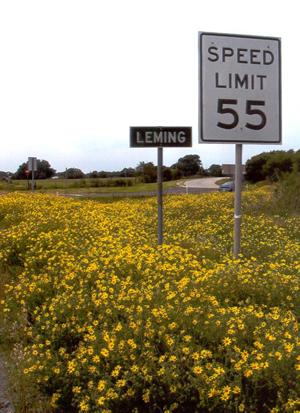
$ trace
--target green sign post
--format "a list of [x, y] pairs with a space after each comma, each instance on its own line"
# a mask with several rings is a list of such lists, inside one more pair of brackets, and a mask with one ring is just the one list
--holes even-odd
[[163, 147], [192, 147], [192, 127], [130, 127], [130, 147], [137, 148], [150, 148], [157, 147], [157, 193], [158, 215], [158, 245], [163, 245], [163, 184], [162, 186], [163, 179], [162, 175], [163, 161]]

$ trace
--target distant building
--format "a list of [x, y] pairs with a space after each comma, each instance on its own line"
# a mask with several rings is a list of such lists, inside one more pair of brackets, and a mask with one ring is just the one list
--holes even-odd
[[[222, 175], [225, 176], [234, 177], [235, 173], [235, 164], [222, 164]], [[244, 176], [246, 172], [246, 170], [245, 165], [242, 165], [242, 172]]]

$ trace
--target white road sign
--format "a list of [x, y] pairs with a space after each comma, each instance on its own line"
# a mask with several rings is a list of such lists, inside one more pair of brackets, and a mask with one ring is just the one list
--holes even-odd
[[28, 170], [31, 171], [37, 171], [37, 158], [35, 157], [28, 157]]
[[280, 39], [276, 38], [209, 33], [199, 32], [199, 141], [203, 143], [258, 143], [281, 144], [281, 60]]

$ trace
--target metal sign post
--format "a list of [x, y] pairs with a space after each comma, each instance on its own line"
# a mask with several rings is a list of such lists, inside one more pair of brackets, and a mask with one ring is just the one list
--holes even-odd
[[31, 171], [32, 175], [31, 186], [32, 191], [34, 191], [35, 185], [34, 176], [34, 172], [37, 171], [37, 158], [35, 157], [29, 157], [28, 160], [28, 171]]
[[34, 191], [34, 169], [32, 169], [32, 175], [31, 186], [31, 190]]
[[241, 198], [242, 176], [242, 144], [235, 144], [235, 162], [236, 160], [235, 169], [235, 189], [234, 212], [234, 245], [233, 250], [234, 258], [238, 258], [240, 252], [241, 238], [241, 220], [242, 216], [241, 209]]
[[162, 245], [163, 243], [163, 181], [162, 176], [163, 162], [163, 148], [158, 146], [157, 151], [157, 161], [158, 159], [157, 168], [157, 190], [158, 212], [158, 245]]
[[163, 147], [192, 147], [192, 127], [130, 127], [130, 147], [136, 148], [157, 147], [157, 193], [158, 215], [158, 230], [157, 228], [158, 245], [163, 245], [163, 167]]

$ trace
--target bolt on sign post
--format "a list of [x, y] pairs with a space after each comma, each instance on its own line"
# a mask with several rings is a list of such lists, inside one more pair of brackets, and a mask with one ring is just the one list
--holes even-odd
[[34, 172], [37, 171], [37, 158], [35, 157], [28, 157], [28, 162], [27, 167], [29, 172], [30, 171], [32, 172], [32, 176], [31, 187], [32, 191], [34, 191], [34, 182], [35, 184], [34, 177]]
[[238, 257], [240, 250], [242, 161], [242, 144], [281, 144], [281, 40], [278, 38], [199, 32], [199, 143], [232, 143], [236, 145], [234, 224], [234, 257]]
[[162, 175], [163, 163], [163, 147], [192, 147], [192, 127], [130, 127], [130, 147], [137, 148], [150, 148], [157, 147], [157, 186], [158, 220], [158, 245], [163, 245], [163, 184], [162, 186], [163, 179]]

